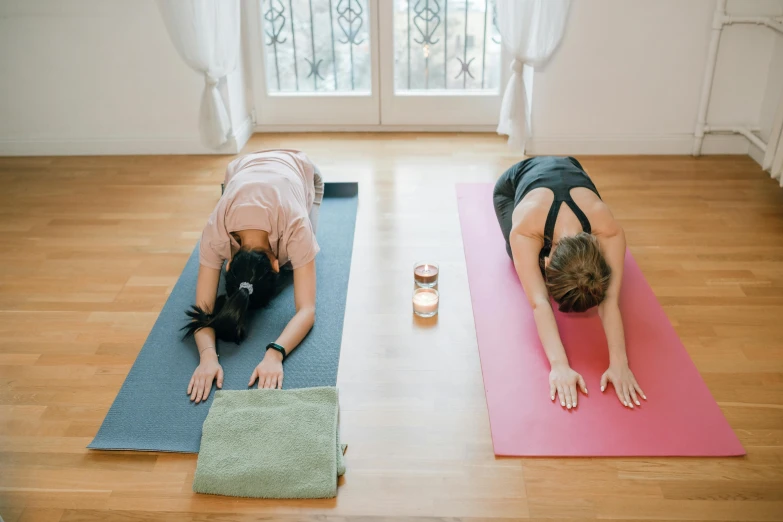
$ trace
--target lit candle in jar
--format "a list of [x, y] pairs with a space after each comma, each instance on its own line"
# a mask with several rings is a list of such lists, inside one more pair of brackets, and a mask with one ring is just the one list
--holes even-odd
[[422, 317], [432, 317], [438, 313], [439, 299], [439, 295], [438, 291], [432, 288], [418, 288], [414, 291], [413, 298], [413, 310], [416, 315]]
[[419, 262], [414, 265], [414, 280], [419, 287], [431, 288], [438, 284], [438, 280], [439, 268], [437, 264], [431, 263], [425, 263]]

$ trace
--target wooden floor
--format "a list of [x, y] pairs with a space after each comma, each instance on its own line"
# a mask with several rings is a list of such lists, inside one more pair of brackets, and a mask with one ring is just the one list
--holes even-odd
[[[197, 495], [191, 492], [196, 455], [94, 452], [86, 450], [184, 265], [219, 194], [219, 183], [229, 157], [128, 157], [0, 158], [0, 513], [5, 521], [150, 520], [198, 521], [291, 520], [443, 520], [548, 519], [783, 520], [783, 191], [748, 157], [580, 157], [626, 230], [629, 246], [717, 401], [748, 452], [747, 457], [719, 459], [499, 459], [493, 457], [454, 192], [454, 182], [491, 181], [518, 158], [494, 135], [256, 135], [246, 150], [281, 146], [306, 149], [330, 181], [359, 180], [361, 193], [339, 377], [342, 437], [349, 445], [347, 471], [336, 500], [264, 501]], [[420, 258], [441, 262], [442, 313], [434, 323], [415, 322], [410, 311], [411, 264]]]

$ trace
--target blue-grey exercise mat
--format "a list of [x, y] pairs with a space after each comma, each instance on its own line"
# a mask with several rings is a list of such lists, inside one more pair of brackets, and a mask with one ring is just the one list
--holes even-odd
[[[186, 323], [185, 311], [194, 301], [199, 262], [196, 248], [161, 312], [94, 440], [88, 447], [92, 449], [154, 451], [198, 453], [203, 425], [214, 395], [215, 386], [206, 402], [194, 405], [185, 391], [199, 360], [194, 340], [182, 341], [181, 327]], [[343, 184], [335, 191], [326, 191], [319, 217], [317, 236], [321, 250], [316, 259], [317, 281], [316, 322], [311, 332], [284, 363], [284, 389], [335, 386], [337, 373], [352, 252], [357, 206], [357, 187]], [[265, 346], [277, 337], [294, 314], [293, 284], [289, 284], [266, 308], [254, 311], [247, 339], [239, 346], [232, 343], [219, 342], [220, 362], [224, 370], [223, 390], [245, 390], [254, 367], [262, 360]]]

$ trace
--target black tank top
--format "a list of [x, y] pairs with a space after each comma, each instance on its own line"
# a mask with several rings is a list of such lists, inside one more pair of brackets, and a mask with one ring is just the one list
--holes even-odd
[[543, 187], [550, 189], [554, 195], [554, 199], [548, 213], [544, 229], [544, 245], [539, 254], [539, 264], [543, 273], [544, 259], [551, 251], [555, 225], [558, 214], [563, 202], [567, 204], [579, 220], [584, 232], [591, 233], [591, 226], [587, 217], [572, 199], [570, 193], [571, 189], [579, 187], [587, 188], [593, 192], [600, 198], [597, 189], [580, 164], [574, 157], [539, 156], [525, 160], [517, 164], [513, 173], [515, 192], [515, 208], [531, 190]]

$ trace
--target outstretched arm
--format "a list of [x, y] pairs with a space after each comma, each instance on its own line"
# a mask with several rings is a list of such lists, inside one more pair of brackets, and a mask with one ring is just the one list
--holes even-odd
[[[208, 398], [214, 380], [217, 380], [217, 387], [222, 389], [223, 379], [223, 371], [218, 361], [214, 328], [203, 328], [195, 332], [194, 336], [199, 353], [200, 363], [194, 372], [187, 389], [187, 394], [190, 395], [190, 400], [198, 403]], [[220, 276], [220, 270], [215, 269], [200, 265], [197, 282], [196, 295], [196, 304], [207, 313], [211, 313], [214, 307]]]
[[542, 245], [540, 240], [511, 231], [510, 242], [516, 271], [532, 309], [539, 337], [550, 364], [550, 397], [554, 402], [556, 394], [559, 398], [561, 405], [569, 409], [577, 406], [578, 400], [577, 384], [586, 395], [587, 389], [583, 378], [570, 367], [564, 347], [561, 340], [545, 283], [539, 268], [538, 257]]
[[622, 228], [617, 225], [612, 234], [602, 238], [601, 243], [604, 256], [611, 269], [611, 275], [610, 284], [604, 301], [600, 304], [598, 309], [607, 340], [610, 363], [609, 369], [604, 373], [601, 379], [601, 391], [605, 390], [609, 382], [613, 384], [619, 400], [626, 406], [632, 408], [636, 405], [640, 405], [639, 397], [646, 398], [629, 367], [626, 349], [622, 317], [619, 307], [619, 297], [622, 281], [626, 247], [625, 237]]
[[[315, 260], [294, 270], [294, 294], [296, 313], [275, 342], [284, 348], [288, 356], [297, 347], [312, 328], [315, 320], [316, 281]], [[267, 350], [261, 362], [255, 369], [250, 378], [249, 387], [258, 379], [258, 388], [282, 388], [283, 380], [283, 358], [280, 352], [273, 350]]]

